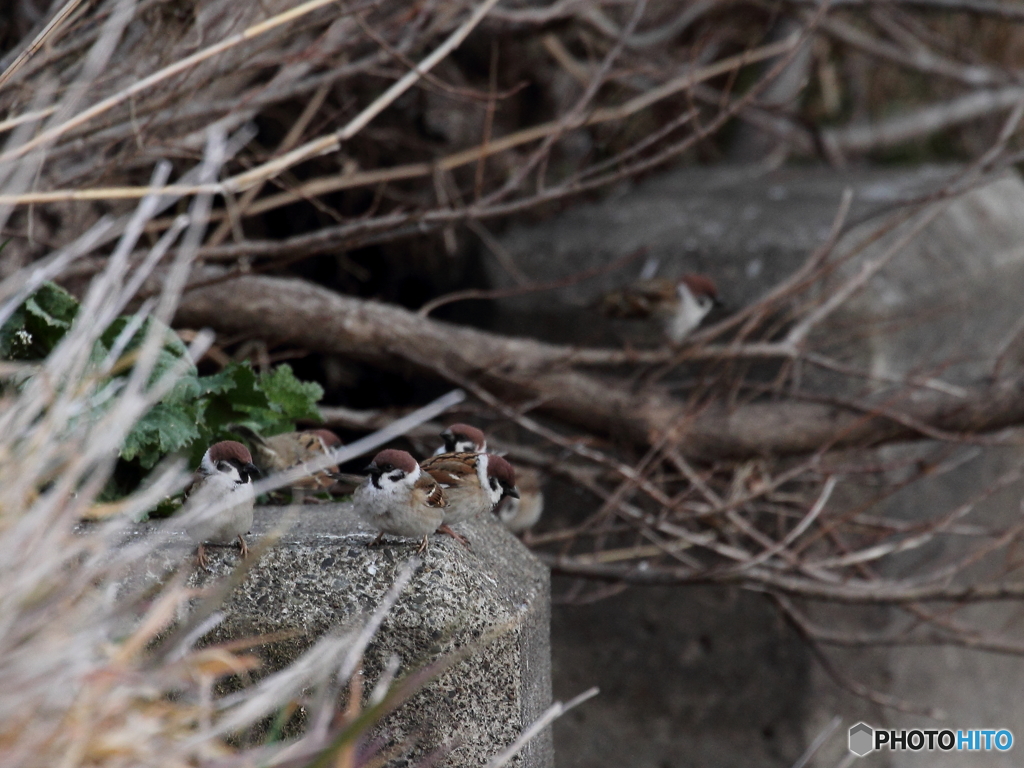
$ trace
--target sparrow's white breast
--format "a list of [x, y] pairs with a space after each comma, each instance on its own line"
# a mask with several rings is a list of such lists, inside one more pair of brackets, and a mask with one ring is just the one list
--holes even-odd
[[190, 538], [197, 544], [208, 542], [220, 544], [232, 543], [237, 536], [245, 534], [252, 527], [255, 497], [251, 482], [239, 483], [223, 473], [217, 472], [203, 477], [194, 485], [182, 510], [179, 514]]
[[416, 476], [408, 476], [396, 482], [383, 475], [379, 480], [379, 487], [369, 480], [358, 486], [353, 496], [354, 508], [378, 531], [392, 535], [418, 537], [432, 533], [442, 524], [444, 512], [442, 508], [428, 505], [426, 494], [415, 487]]

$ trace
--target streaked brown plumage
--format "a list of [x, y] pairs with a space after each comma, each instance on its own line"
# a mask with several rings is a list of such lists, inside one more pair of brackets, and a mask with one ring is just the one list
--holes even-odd
[[[293, 469], [321, 457], [342, 445], [342, 441], [330, 430], [320, 429], [291, 432], [265, 437], [242, 425], [234, 425], [232, 429], [248, 438], [253, 447], [256, 463], [265, 474], [269, 475]], [[292, 488], [308, 490], [323, 490], [333, 486], [338, 470], [337, 464], [311, 473], [291, 484]]]
[[660, 321], [666, 336], [675, 343], [680, 343], [699, 324], [718, 301], [718, 292], [714, 282], [704, 275], [687, 274], [674, 281], [663, 277], [639, 281], [623, 289], [606, 294], [598, 302], [598, 309], [608, 317], [623, 319], [639, 319], [652, 318]]
[[388, 449], [378, 453], [367, 468], [369, 476], [355, 491], [353, 500], [356, 510], [379, 532], [372, 544], [379, 543], [385, 534], [422, 537], [419, 553], [427, 549], [430, 534], [441, 525], [448, 501], [439, 483], [421, 469], [412, 456], [404, 451]]
[[519, 496], [515, 484], [515, 471], [503, 457], [485, 453], [461, 452], [442, 454], [430, 457], [420, 465], [423, 471], [430, 474], [441, 486], [449, 502], [440, 531], [449, 535], [468, 547], [468, 540], [451, 529], [451, 525], [493, 510], [500, 500], [506, 495]]

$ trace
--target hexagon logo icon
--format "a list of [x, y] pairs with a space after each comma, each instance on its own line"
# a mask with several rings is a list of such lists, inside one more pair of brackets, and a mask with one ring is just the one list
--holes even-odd
[[859, 757], [863, 757], [873, 751], [873, 729], [861, 721], [849, 729], [849, 751]]

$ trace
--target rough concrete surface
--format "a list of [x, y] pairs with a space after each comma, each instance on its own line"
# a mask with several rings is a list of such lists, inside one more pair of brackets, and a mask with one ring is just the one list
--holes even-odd
[[[1024, 739], [1023, 660], [951, 647], [826, 649], [849, 678], [909, 704], [942, 710], [942, 721], [872, 704], [837, 685], [777, 621], [763, 599], [726, 590], [638, 588], [586, 606], [555, 606], [552, 637], [555, 691], [561, 696], [591, 682], [602, 686], [602, 696], [554, 725], [559, 766], [655, 768], [750, 765], [788, 767], [838, 713], [843, 723], [809, 765], [832, 768], [846, 758], [846, 729], [860, 720], [883, 727], [1007, 728]], [[602, 201], [582, 204], [540, 224], [513, 226], [502, 237], [507, 253], [532, 280], [542, 283], [605, 264], [645, 246], [664, 277], [697, 270], [714, 278], [729, 309], [743, 308], [797, 269], [826, 236], [845, 187], [855, 192], [849, 221], [888, 214], [899, 201], [938, 189], [956, 168], [836, 170], [821, 168], [788, 169], [765, 174], [743, 169], [684, 169], [617, 190]], [[1024, 183], [1012, 172], [955, 200], [812, 338], [816, 347], [881, 376], [915, 373], [960, 383], [983, 381], [1024, 311]], [[586, 308], [599, 294], [638, 277], [643, 259], [624, 269], [556, 291], [500, 300], [494, 328], [560, 342], [584, 344], [620, 343], [627, 333]], [[871, 513], [915, 521], [949, 511], [1024, 459], [1024, 448], [1014, 445], [999, 447], [962, 446], [949, 455], [955, 470], [914, 485]], [[1020, 763], [1017, 746], [1009, 753], [988, 753], [966, 760], [962, 753], [877, 752], [856, 763], [865, 766], [1007, 766]], [[1019, 482], [975, 507], [961, 523], [995, 527], [1019, 520], [1022, 488]], [[817, 618], [824, 627], [884, 632], [895, 618], [889, 609], [822, 608]], [[949, 535], [894, 560], [890, 574], [954, 560], [971, 541]], [[1024, 629], [1020, 608], [1006, 603], [971, 609], [980, 626], [1012, 640]], [[889, 446], [859, 459], [881, 463], [912, 458], [934, 444]], [[559, 502], [554, 492], [550, 517], [568, 525], [587, 513], [567, 492]], [[882, 253], [898, 232], [866, 248], [836, 280]], [[1018, 376], [1024, 362], [1024, 339], [1008, 346], [1005, 374]], [[833, 500], [853, 504], [871, 490], [844, 480]], [[495, 287], [511, 287], [512, 280], [494, 260], [484, 261]], [[849, 248], [866, 229], [859, 228], [838, 249]], [[834, 378], [821, 377], [820, 387], [841, 386]]]
[[[451, 750], [438, 766], [480, 766], [511, 742], [550, 705], [549, 580], [547, 570], [493, 518], [483, 517], [458, 526], [473, 543], [469, 551], [447, 536], [433, 536], [423, 562], [374, 639], [365, 658], [366, 692], [370, 691], [392, 653], [400, 657], [400, 674], [470, 644], [499, 628], [501, 635], [444, 673], [384, 721], [378, 732], [385, 748], [400, 747], [387, 765], [417, 765], [434, 750]], [[402, 565], [415, 555], [416, 542], [391, 539], [383, 546], [367, 548], [373, 534], [355, 517], [349, 504], [305, 505], [277, 541], [266, 551], [224, 605], [225, 619], [207, 639], [212, 642], [298, 629], [300, 637], [257, 648], [268, 669], [281, 668], [331, 628], [357, 622], [376, 607]], [[189, 582], [197, 587], [228, 575], [239, 561], [236, 548], [209, 548], [210, 573], [193, 572]], [[258, 507], [249, 546], [256, 549], [266, 535], [277, 531], [286, 519], [285, 507]], [[531, 743], [512, 764], [548, 768], [554, 764], [549, 728]]]

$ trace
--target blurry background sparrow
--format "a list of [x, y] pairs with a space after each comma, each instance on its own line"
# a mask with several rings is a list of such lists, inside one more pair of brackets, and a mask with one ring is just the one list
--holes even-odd
[[510, 532], [523, 533], [534, 525], [542, 515], [544, 504], [544, 497], [541, 485], [541, 475], [535, 468], [520, 466], [516, 471], [516, 486], [519, 496], [507, 495], [502, 499], [494, 510], [499, 519]]
[[214, 444], [206, 451], [190, 485], [186, 490], [186, 501], [178, 514], [188, 535], [197, 546], [198, 562], [201, 567], [206, 568], [205, 544], [229, 545], [237, 541], [242, 558], [247, 556], [247, 546], [243, 536], [252, 527], [255, 498], [252, 479], [259, 471], [253, 463], [249, 450], [237, 441], [223, 441]]
[[[265, 438], [244, 425], [235, 424], [230, 427], [232, 431], [247, 438], [252, 445], [256, 464], [262, 472], [268, 475], [292, 469], [303, 465], [309, 460], [318, 458], [342, 446], [342, 440], [330, 430], [318, 429], [284, 433]], [[334, 465], [312, 473], [296, 481], [290, 486], [294, 489], [313, 490], [325, 490], [334, 484], [338, 473], [338, 467]]]
[[439, 455], [443, 453], [454, 453], [467, 452], [484, 453], [488, 450], [484, 433], [474, 426], [462, 423], [456, 423], [451, 425], [439, 435], [444, 442], [443, 446], [438, 448], [433, 455]]
[[686, 274], [675, 280], [664, 278], [653, 278], [639, 281], [623, 289], [605, 294], [598, 303], [598, 309], [608, 317], [623, 319], [653, 318], [661, 322], [664, 335], [674, 343], [679, 344], [700, 324], [715, 305], [719, 303], [717, 288], [710, 278], [696, 274]]
[[370, 546], [380, 542], [385, 534], [423, 538], [417, 552], [423, 553], [427, 548], [429, 537], [442, 524], [447, 500], [439, 484], [428, 474], [422, 471], [414, 458], [405, 451], [389, 449], [378, 453], [366, 469], [368, 476], [355, 490], [353, 501], [356, 510], [379, 534]]
[[469, 519], [482, 513], [492, 511], [504, 496], [518, 497], [515, 481], [515, 471], [503, 457], [485, 453], [460, 452], [442, 454], [430, 457], [421, 464], [422, 470], [434, 478], [440, 485], [448, 501], [444, 516], [443, 524], [437, 531], [450, 535], [464, 545], [468, 547], [468, 540], [451, 529], [449, 525]]
[[[507, 495], [500, 500], [494, 511], [506, 528], [515, 533], [521, 533], [533, 526], [539, 519], [543, 511], [544, 500], [540, 473], [531, 467], [517, 467], [515, 471], [515, 485], [519, 496]], [[441, 453], [472, 452], [485, 453], [487, 449], [486, 437], [480, 429], [463, 423], [457, 423], [449, 426], [440, 436], [444, 442], [444, 446], [436, 451], [435, 456]]]

